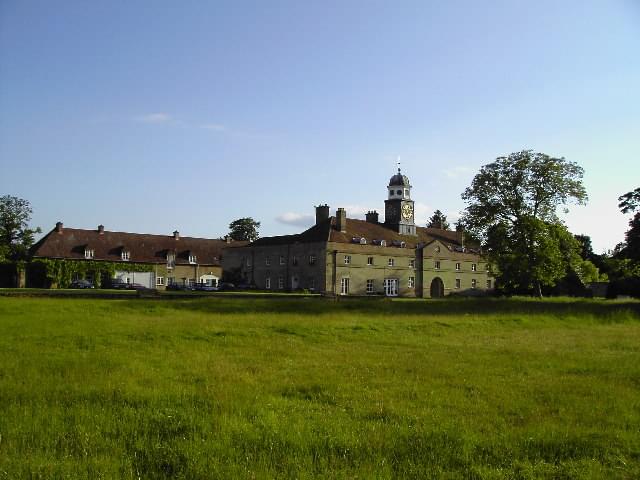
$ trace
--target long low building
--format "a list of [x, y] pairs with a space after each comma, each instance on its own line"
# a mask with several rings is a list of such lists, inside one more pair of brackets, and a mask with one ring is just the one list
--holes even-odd
[[238, 269], [245, 281], [265, 290], [294, 290], [301, 289], [337, 295], [375, 295], [421, 297], [441, 297], [452, 293], [481, 294], [493, 289], [493, 278], [479, 248], [470, 248], [464, 244], [464, 232], [415, 226], [413, 202], [408, 178], [398, 171], [389, 182], [387, 199], [385, 203], [385, 222], [380, 224], [377, 211], [368, 212], [365, 220], [347, 218], [346, 210], [339, 208], [334, 216], [329, 216], [329, 205], [316, 206], [316, 224], [300, 234], [261, 238], [247, 245], [239, 245], [228, 248], [223, 259], [223, 269]]
[[[216, 286], [222, 276], [221, 258], [223, 250], [231, 244], [228, 240], [181, 237], [178, 231], [169, 236], [107, 231], [101, 224], [94, 230], [71, 228], [65, 228], [62, 222], [58, 222], [54, 228], [31, 248], [32, 270], [27, 276], [28, 286], [51, 287], [58, 287], [56, 280], [46, 273], [37, 271], [38, 260], [45, 260], [41, 264], [46, 266], [46, 261], [64, 260], [68, 264], [77, 265], [76, 272], [71, 274], [72, 278], [65, 278], [63, 283], [82, 278], [103, 286], [106, 282], [120, 281], [131, 284], [135, 283], [148, 288], [164, 289], [171, 284], [182, 285], [200, 283]], [[99, 278], [109, 271], [108, 278]]]

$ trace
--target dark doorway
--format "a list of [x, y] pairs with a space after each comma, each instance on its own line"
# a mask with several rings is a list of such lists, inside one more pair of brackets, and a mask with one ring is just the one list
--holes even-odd
[[430, 288], [430, 294], [431, 298], [440, 298], [444, 296], [444, 285], [442, 280], [438, 277], [437, 277], [432, 280]]

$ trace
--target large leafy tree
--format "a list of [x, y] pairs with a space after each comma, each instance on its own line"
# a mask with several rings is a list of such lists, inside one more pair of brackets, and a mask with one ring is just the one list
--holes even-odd
[[255, 221], [252, 217], [246, 217], [232, 221], [229, 226], [229, 235], [233, 240], [240, 241], [253, 241], [260, 237], [258, 230], [260, 226], [260, 222]]
[[619, 197], [619, 207], [623, 213], [636, 212], [629, 222], [629, 229], [625, 234], [625, 241], [620, 247], [619, 256], [636, 262], [640, 261], [640, 186], [633, 191], [627, 193]]
[[436, 210], [433, 214], [428, 221], [427, 226], [429, 228], [435, 228], [439, 229], [448, 230], [450, 226], [445, 215], [439, 210]]
[[30, 204], [27, 200], [12, 196], [6, 195], [0, 198], [0, 261], [16, 261], [25, 259], [29, 248], [33, 245], [35, 235], [41, 232], [41, 228], [29, 229], [29, 223], [31, 219], [32, 211]]
[[462, 196], [467, 204], [461, 223], [484, 243], [491, 261], [496, 265], [498, 278], [506, 291], [531, 292], [541, 295], [543, 286], [551, 286], [575, 267], [575, 262], [579, 260], [579, 244], [560, 221], [557, 214], [558, 208], [573, 202], [584, 205], [588, 198], [582, 182], [583, 169], [575, 163], [528, 150], [510, 154], [482, 167]]

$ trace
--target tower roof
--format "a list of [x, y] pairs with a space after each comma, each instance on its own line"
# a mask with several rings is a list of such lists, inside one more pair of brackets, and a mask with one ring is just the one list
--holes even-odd
[[410, 185], [409, 180], [407, 176], [401, 174], [401, 170], [402, 169], [398, 168], [398, 172], [390, 178], [389, 185], [390, 186], [405, 186], [409, 187]]

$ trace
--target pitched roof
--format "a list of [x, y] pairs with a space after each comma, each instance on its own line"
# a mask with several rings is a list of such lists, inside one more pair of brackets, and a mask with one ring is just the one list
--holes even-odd
[[[156, 263], [166, 262], [167, 253], [174, 252], [176, 264], [189, 264], [189, 255], [195, 255], [199, 264], [219, 266], [223, 249], [230, 245], [223, 240], [186, 237], [177, 239], [172, 236], [106, 231], [100, 233], [96, 230], [89, 230], [64, 227], [59, 233], [55, 228], [32, 247], [31, 254], [35, 257], [75, 259], [85, 259], [85, 248], [94, 250], [93, 260], [120, 261], [122, 250], [129, 251], [129, 262]], [[244, 245], [248, 242], [233, 242], [238, 245]]]
[[392, 246], [392, 242], [405, 242], [405, 248], [415, 248], [419, 243], [426, 244], [438, 239], [447, 246], [453, 249], [461, 247], [457, 232], [453, 231], [434, 228], [416, 227], [417, 236], [403, 235], [398, 233], [381, 223], [373, 223], [362, 220], [349, 218], [346, 222], [346, 232], [341, 232], [336, 229], [336, 217], [330, 218], [313, 226], [300, 234], [266, 237], [260, 238], [252, 243], [251, 246], [272, 246], [299, 243], [321, 242], [352, 243], [354, 238], [365, 238], [369, 245], [374, 240], [385, 240], [388, 246]]

